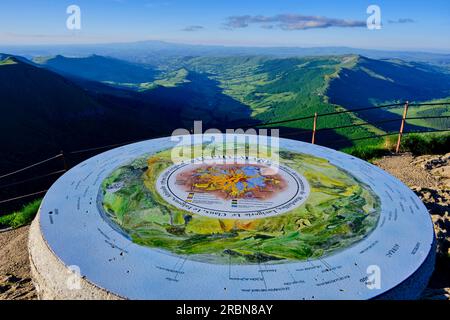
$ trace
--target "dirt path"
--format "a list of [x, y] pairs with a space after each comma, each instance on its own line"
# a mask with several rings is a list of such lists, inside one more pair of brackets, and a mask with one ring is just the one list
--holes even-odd
[[414, 186], [418, 186], [430, 188], [438, 188], [438, 182], [428, 171], [423, 168], [419, 166], [414, 165], [418, 158], [414, 158], [411, 154], [403, 154], [398, 156], [386, 156], [379, 160], [374, 161], [374, 164], [401, 180], [404, 183], [410, 187]]
[[28, 226], [14, 230], [0, 233], [0, 300], [5, 299], [35, 299], [36, 297], [35, 290], [30, 278], [30, 270], [27, 245], [28, 241]]
[[[375, 164], [398, 178], [416, 192], [428, 208], [434, 222], [437, 239], [437, 259], [435, 271], [423, 296], [424, 299], [450, 299], [450, 219], [449, 215], [450, 197], [450, 154], [443, 156], [428, 156], [414, 157], [408, 153], [394, 156], [388, 156], [374, 162]], [[0, 233], [0, 299], [35, 299], [36, 295], [34, 287], [31, 281], [27, 247], [29, 226], [10, 231]]]

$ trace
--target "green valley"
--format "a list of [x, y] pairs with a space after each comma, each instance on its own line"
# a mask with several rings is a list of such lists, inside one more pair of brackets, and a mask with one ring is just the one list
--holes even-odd
[[[34, 57], [32, 61], [2, 53], [0, 65], [0, 89], [3, 99], [1, 109], [8, 116], [2, 125], [2, 136], [7, 137], [10, 132], [17, 132], [18, 139], [12, 145], [8, 139], [4, 140], [6, 154], [2, 160], [12, 168], [26, 149], [31, 154], [45, 154], [53, 150], [84, 148], [122, 141], [150, 138], [166, 134], [179, 127], [191, 129], [194, 120], [202, 120], [204, 129], [213, 127], [221, 129], [251, 126], [322, 114], [403, 101], [447, 101], [450, 96], [450, 73], [440, 65], [394, 59], [376, 60], [353, 54], [318, 56], [277, 57], [272, 55], [253, 55], [187, 56], [176, 54], [146, 63], [94, 55], [83, 57]], [[354, 113], [349, 112], [318, 117], [316, 143], [351, 152], [353, 148], [382, 146], [385, 139], [351, 140], [398, 130], [399, 121], [335, 129], [331, 128], [367, 122], [372, 123], [389, 119], [400, 120], [402, 107], [387, 109], [379, 109]], [[280, 129], [281, 136], [307, 141], [311, 140], [312, 118], [272, 125]], [[445, 129], [449, 127], [448, 119], [410, 120], [407, 127], [412, 130]], [[449, 115], [449, 105], [411, 108], [410, 117]]]

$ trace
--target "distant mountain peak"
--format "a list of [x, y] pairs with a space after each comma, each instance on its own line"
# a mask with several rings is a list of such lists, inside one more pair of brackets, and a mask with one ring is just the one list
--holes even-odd
[[0, 53], [0, 65], [12, 65], [21, 64], [26, 65], [24, 64], [30, 65], [33, 63], [32, 62], [22, 57], [8, 54], [4, 54]]
[[95, 81], [114, 84], [127, 83], [144, 83], [153, 81], [156, 71], [146, 65], [142, 65], [114, 58], [94, 54], [82, 57], [70, 57], [59, 55], [48, 58], [35, 58], [34, 61], [44, 67], [63, 75]]
[[7, 57], [7, 58], [0, 61], [0, 66], [7, 65], [11, 65], [16, 64], [18, 63], [17, 59], [16, 59], [13, 57]]

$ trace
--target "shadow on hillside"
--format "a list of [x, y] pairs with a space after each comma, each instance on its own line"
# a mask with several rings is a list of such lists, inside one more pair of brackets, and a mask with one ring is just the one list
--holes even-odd
[[[333, 131], [316, 132], [315, 144], [327, 147], [334, 149], [338, 149], [346, 147], [352, 146], [353, 144], [349, 139], [342, 135], [334, 131]], [[312, 139], [312, 131], [309, 129], [302, 129], [286, 127], [277, 127], [280, 131], [280, 137], [290, 139], [311, 143]]]
[[[339, 77], [334, 78], [330, 83], [327, 93], [331, 103], [343, 106], [349, 110], [373, 106], [377, 105], [376, 101], [427, 101], [440, 98], [445, 98], [449, 96], [450, 75], [438, 72], [432, 69], [416, 68], [406, 65], [392, 63], [385, 61], [380, 61], [364, 58], [359, 64], [359, 68], [353, 69], [343, 69]], [[401, 116], [391, 112], [386, 108], [356, 112], [358, 116], [365, 121], [374, 122], [392, 119], [400, 120]], [[378, 125], [379, 128], [385, 131], [398, 131], [400, 122], [390, 122]], [[408, 125], [408, 131], [428, 130], [424, 126]]]
[[199, 120], [203, 121], [203, 128], [216, 128], [222, 130], [242, 126], [253, 125], [259, 123], [251, 118], [251, 110], [249, 106], [243, 104], [229, 96], [224, 94], [222, 88], [219, 87], [219, 82], [215, 80], [208, 78], [208, 74], [202, 74], [191, 71], [187, 77], [188, 82], [178, 86], [169, 88], [161, 86], [143, 93], [142, 96], [151, 101], [155, 102], [159, 105], [164, 105], [169, 110], [176, 110], [181, 122], [188, 128], [192, 128], [194, 121]]

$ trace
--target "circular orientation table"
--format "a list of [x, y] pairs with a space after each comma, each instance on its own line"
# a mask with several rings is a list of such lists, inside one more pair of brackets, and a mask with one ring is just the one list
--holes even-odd
[[30, 231], [29, 247], [33, 278], [41, 298], [70, 299], [296, 299], [417, 299], [429, 280], [434, 264], [434, 233], [430, 216], [420, 199], [405, 185], [379, 168], [352, 156], [324, 147], [287, 139], [275, 139], [279, 147], [278, 158], [261, 151], [267, 142], [259, 141], [260, 150], [253, 146], [254, 136], [240, 136], [242, 143], [227, 147], [215, 142], [194, 145], [204, 149], [200, 156], [174, 161], [174, 157], [191, 144], [182, 139], [162, 138], [128, 145], [103, 153], [81, 163], [62, 176], [47, 193]]

